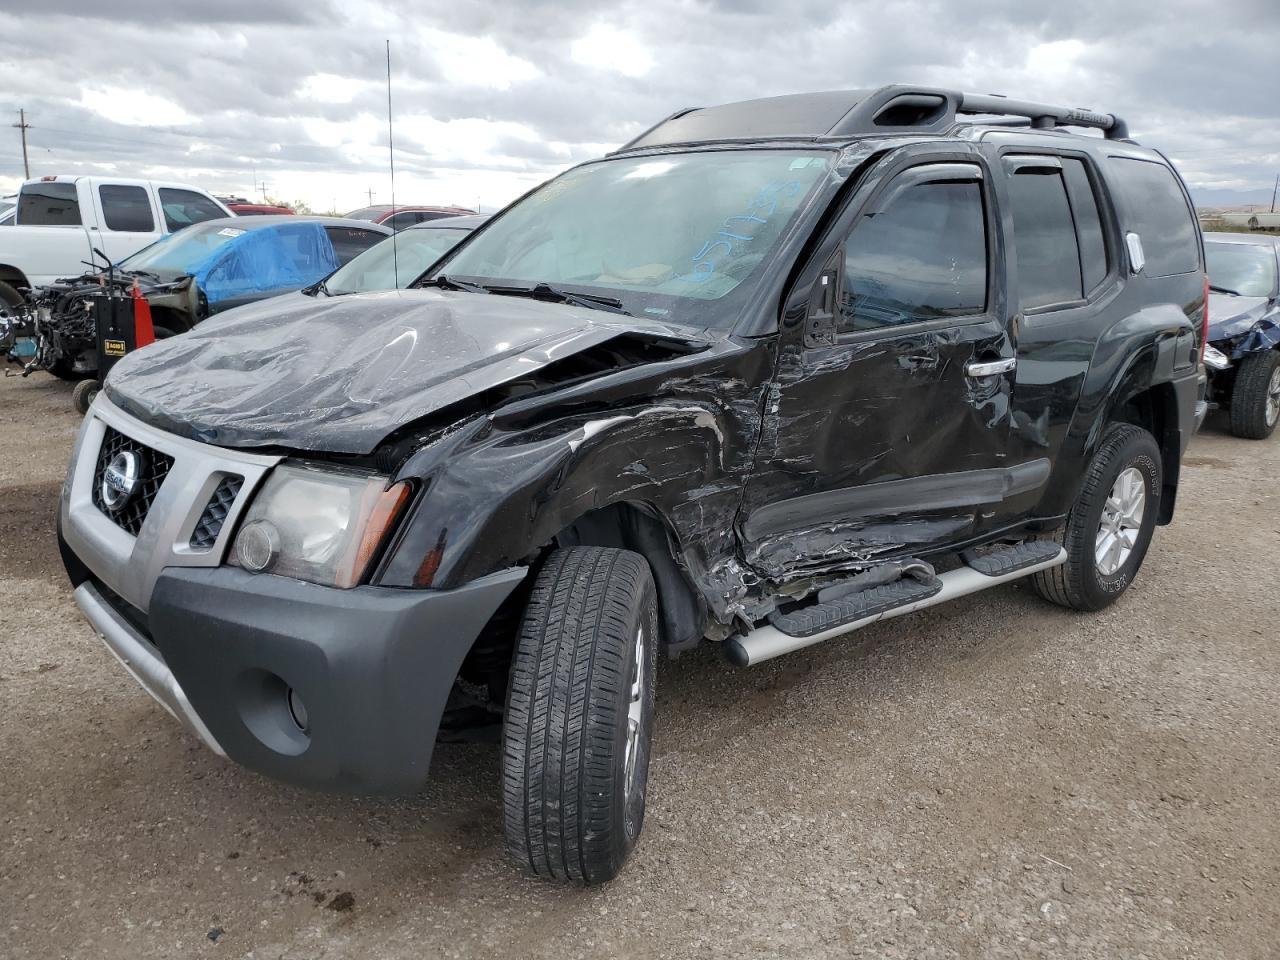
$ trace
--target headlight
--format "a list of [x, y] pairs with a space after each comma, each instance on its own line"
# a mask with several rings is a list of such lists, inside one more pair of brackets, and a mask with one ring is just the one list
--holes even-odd
[[384, 477], [365, 472], [292, 465], [276, 466], [251, 503], [235, 539], [228, 562], [254, 572], [263, 572], [345, 588], [358, 584], [408, 498], [409, 486], [403, 482], [388, 487]]
[[1226, 370], [1230, 365], [1229, 358], [1221, 351], [1210, 344], [1205, 344], [1203, 359], [1206, 366], [1216, 370]]

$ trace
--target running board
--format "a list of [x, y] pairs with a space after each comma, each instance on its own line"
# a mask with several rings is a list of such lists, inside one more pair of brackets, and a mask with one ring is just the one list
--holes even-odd
[[783, 654], [804, 648], [867, 626], [1002, 584], [1060, 565], [1068, 559], [1065, 551], [1059, 546], [1054, 555], [1033, 563], [1022, 562], [1013, 569], [990, 575], [967, 565], [940, 575], [941, 588], [929, 596], [804, 636], [791, 635], [770, 624], [758, 627], [747, 634], [724, 641], [724, 652], [729, 661], [737, 666], [752, 666]]

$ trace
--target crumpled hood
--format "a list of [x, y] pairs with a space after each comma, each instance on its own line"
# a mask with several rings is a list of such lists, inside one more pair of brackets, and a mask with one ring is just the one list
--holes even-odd
[[1269, 301], [1262, 297], [1247, 297], [1211, 292], [1209, 298], [1209, 318], [1210, 322], [1208, 336], [1210, 343], [1247, 333], [1266, 313]]
[[294, 294], [238, 308], [200, 324], [194, 331], [129, 354], [114, 367], [104, 387], [109, 399], [124, 410], [163, 429], [211, 443], [235, 447], [281, 446], [299, 450], [369, 454], [383, 438], [404, 424], [631, 330], [678, 337], [668, 326], [652, 321], [531, 299], [427, 289], [315, 298]]

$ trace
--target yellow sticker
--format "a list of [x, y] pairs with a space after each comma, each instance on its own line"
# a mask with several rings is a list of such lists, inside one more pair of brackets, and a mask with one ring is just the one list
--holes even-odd
[[124, 341], [120, 340], [110, 340], [108, 339], [103, 341], [104, 351], [107, 356], [124, 356], [126, 352], [126, 345]]

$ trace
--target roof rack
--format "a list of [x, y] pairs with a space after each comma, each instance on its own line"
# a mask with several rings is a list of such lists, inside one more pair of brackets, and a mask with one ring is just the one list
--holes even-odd
[[744, 139], [806, 139], [902, 133], [943, 133], [955, 127], [959, 114], [1019, 120], [991, 120], [998, 125], [1026, 124], [1035, 129], [1052, 129], [1059, 126], [1100, 128], [1108, 139], [1129, 139], [1126, 122], [1114, 115], [1012, 99], [997, 95], [968, 94], [950, 90], [904, 85], [888, 85], [876, 89], [789, 95], [702, 108], [683, 108], [650, 128], [614, 152], [662, 145]]

